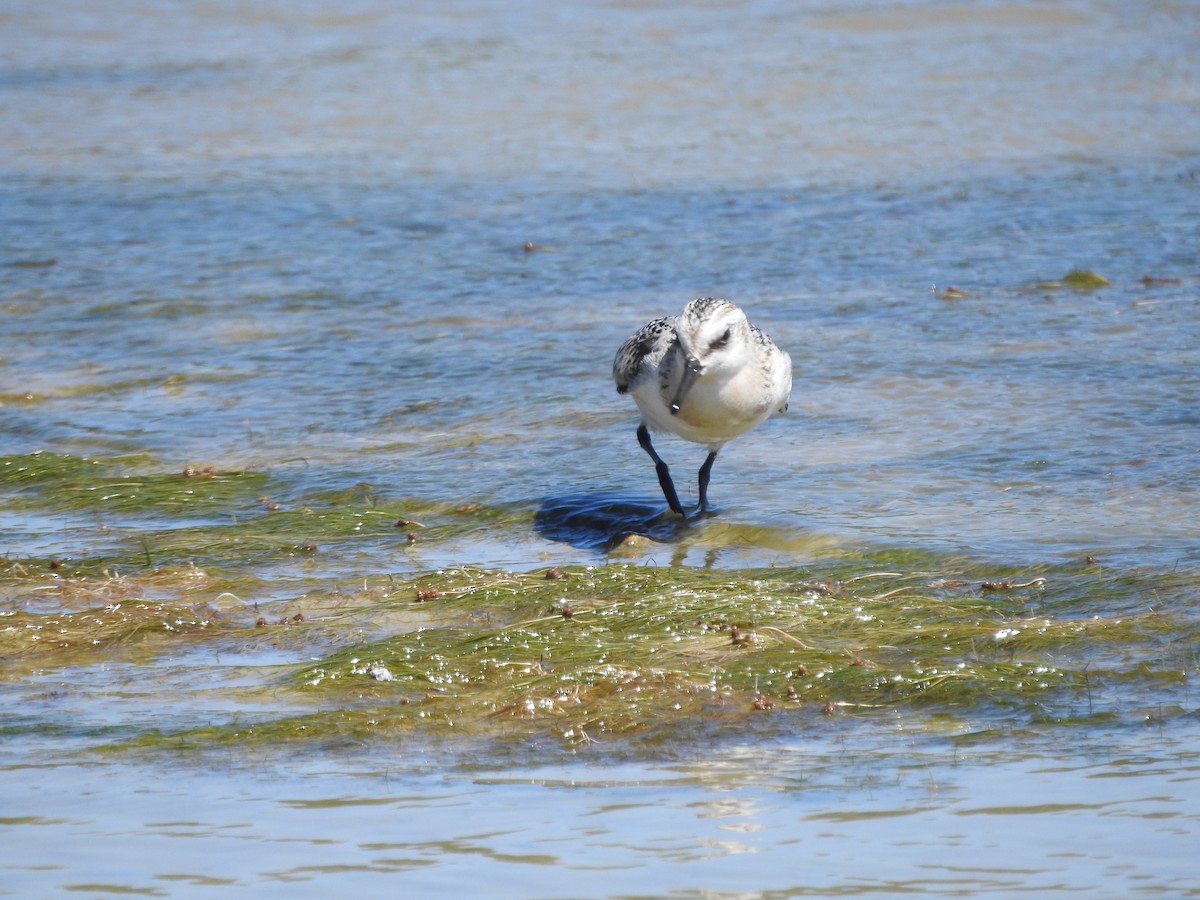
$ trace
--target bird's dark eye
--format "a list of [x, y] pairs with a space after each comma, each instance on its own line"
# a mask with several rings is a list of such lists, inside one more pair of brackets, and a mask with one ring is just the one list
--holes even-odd
[[731, 337], [731, 330], [727, 328], [719, 338], [711, 342], [710, 347], [711, 350], [718, 350], [723, 348], [728, 344]]

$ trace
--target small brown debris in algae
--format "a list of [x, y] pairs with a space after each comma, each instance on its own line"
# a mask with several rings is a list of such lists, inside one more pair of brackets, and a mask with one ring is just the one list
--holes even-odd
[[545, 574], [545, 578], [549, 580], [560, 580], [570, 578], [570, 573], [556, 567], [550, 567]]
[[310, 540], [303, 544], [301, 548], [302, 551], [308, 553], [315, 553], [318, 548], [317, 544], [313, 541]]
[[1010, 580], [998, 582], [985, 582], [981, 583], [980, 588], [983, 592], [996, 592], [1013, 590], [1014, 585]]
[[62, 565], [61, 559], [53, 558], [48, 561], [49, 568], [54, 569], [59, 569]]
[[794, 700], [798, 699], [798, 693], [793, 685], [789, 684], [787, 688], [786, 695], [788, 699]]
[[413, 527], [420, 528], [426, 527], [422, 523], [412, 520], [402, 518], [397, 520], [394, 527], [399, 528], [409, 528]]
[[876, 667], [879, 665], [870, 660], [859, 657], [853, 657], [850, 663], [851, 666], [864, 667]]
[[749, 644], [753, 639], [753, 632], [748, 632], [744, 633], [735, 625], [731, 625], [729, 629], [732, 644], [738, 646]]
[[264, 627], [268, 624], [266, 619], [264, 617], [260, 617], [256, 620], [255, 627]]
[[801, 589], [821, 595], [831, 595], [838, 596], [842, 591], [845, 585], [841, 582], [833, 581], [827, 581], [821, 582], [813, 581], [803, 585]]
[[441, 597], [441, 591], [436, 588], [423, 588], [416, 591], [416, 600], [419, 602], [423, 602]]
[[1006, 580], [999, 582], [985, 582], [981, 583], [980, 588], [983, 592], [1006, 591], [1031, 587], [1044, 587], [1046, 583], [1046, 579], [1040, 576], [1024, 582], [1015, 582], [1011, 580]]
[[753, 704], [753, 708], [756, 710], [769, 710], [773, 708], [774, 704], [770, 698], [764, 694], [760, 693], [756, 698]]
[[824, 705], [823, 710], [823, 714], [829, 716], [835, 715], [837, 712], [837, 706], [835, 702], [829, 699]]
[[808, 670], [806, 666], [800, 663], [793, 671], [793, 675], [797, 677], [803, 677], [808, 674]]
[[571, 619], [574, 614], [573, 608], [567, 606], [563, 606], [560, 611], [564, 619]]

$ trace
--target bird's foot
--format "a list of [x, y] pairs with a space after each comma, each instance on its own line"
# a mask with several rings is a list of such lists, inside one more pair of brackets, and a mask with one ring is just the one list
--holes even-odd
[[687, 524], [694, 524], [706, 518], [716, 517], [718, 511], [706, 504], [699, 504], [687, 512], [680, 513]]

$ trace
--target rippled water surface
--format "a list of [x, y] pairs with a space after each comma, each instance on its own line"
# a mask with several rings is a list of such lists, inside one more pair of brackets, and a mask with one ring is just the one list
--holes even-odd
[[[360, 486], [379, 495], [507, 509], [528, 522], [545, 503], [582, 496], [659, 503], [653, 468], [635, 442], [636, 415], [608, 379], [614, 350], [631, 330], [703, 293], [734, 298], [794, 358], [792, 410], [722, 450], [710, 493], [721, 514], [637, 559], [653, 565], [796, 566], [890, 548], [1044, 571], [1091, 558], [1127, 580], [1118, 604], [1154, 606], [1156, 578], [1200, 571], [1200, 12], [1192, 3], [787, 3], [385, 4], [303, 3], [8, 4], [0, 26], [0, 452], [149, 457], [163, 472], [206, 467], [269, 473], [277, 503]], [[225, 688], [300, 659], [267, 651], [249, 660], [173, 659], [154, 670], [122, 660], [0, 678], [0, 710], [21, 727], [3, 740], [0, 893], [185, 896], [236, 886], [308, 897], [360, 889], [426, 894], [488, 882], [497, 896], [957, 895], [1197, 895], [1196, 699], [1184, 687], [1144, 726], [994, 736], [983, 750], [910, 723], [839, 723], [611, 758], [603, 745], [524, 748], [497, 762], [439, 742], [323, 757], [207, 760], [195, 770], [94, 758], [90, 734], [148, 716], [161, 727], [229, 715], [239, 702], [217, 691], [171, 708], [171, 688], [212, 678]], [[346, 585], [376, 572], [414, 573], [462, 563], [516, 569], [606, 561], [595, 543], [526, 526], [473, 531], [429, 548], [380, 541], [371, 559], [335, 553], [309, 564], [302, 577]], [[137, 517], [27, 508], [0, 503], [0, 553], [10, 558], [102, 557], [146, 525]], [[664, 438], [658, 444], [690, 497], [703, 449]], [[1192, 636], [1171, 649], [1185, 680], [1197, 675]], [[297, 569], [262, 587], [263, 602], [289, 597]], [[1102, 285], [1071, 285], [1077, 269], [1103, 276]]]
[[[421, 897], [468, 886], [492, 897], [756, 896], [1009, 895], [1189, 896], [1194, 894], [1195, 783], [1200, 774], [1195, 748], [1130, 736], [1124, 755], [1102, 748], [1079, 748], [1068, 762], [1017, 749], [1000, 758], [899, 740], [850, 754], [861, 735], [843, 734], [832, 747], [822, 739], [771, 746], [769, 766], [761, 766], [762, 746], [727, 745], [701, 759], [661, 764], [524, 764], [517, 770], [447, 771], [444, 760], [403, 747], [404, 760], [343, 759], [317, 764], [294, 760], [285, 771], [230, 760], [231, 771], [38, 770], [38, 780], [17, 782], [5, 791], [22, 816], [3, 820], [9, 833], [7, 876], [10, 885], [50, 884], [95, 897], [119, 892], [165, 896], [250, 888], [258, 895], [327, 896], [333, 890], [403, 890]], [[67, 799], [38, 782], [65, 777], [84, 786]], [[108, 807], [120, 796], [120, 813]]]

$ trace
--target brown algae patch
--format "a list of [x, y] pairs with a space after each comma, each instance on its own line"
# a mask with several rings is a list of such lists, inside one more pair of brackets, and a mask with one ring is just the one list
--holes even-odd
[[229, 630], [231, 624], [214, 609], [200, 605], [188, 605], [140, 599], [126, 599], [95, 608], [72, 612], [39, 614], [16, 610], [0, 612], [0, 670], [6, 679], [41, 668], [61, 668], [131, 657], [145, 659], [154, 654], [170, 653], [169, 642], [194, 644], [198, 640]]

